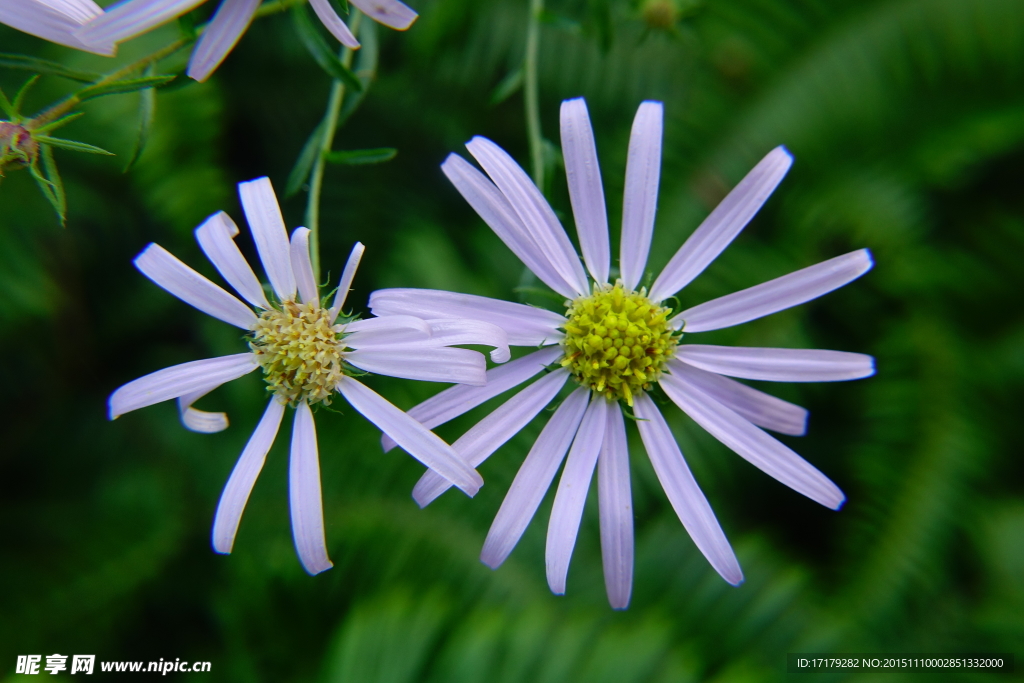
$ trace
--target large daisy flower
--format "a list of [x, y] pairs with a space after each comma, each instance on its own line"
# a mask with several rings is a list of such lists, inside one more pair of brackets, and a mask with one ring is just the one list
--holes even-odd
[[[593, 471], [597, 468], [602, 552], [608, 597], [613, 608], [626, 608], [632, 592], [633, 526], [624, 409], [631, 412], [659, 480], [686, 530], [714, 568], [732, 585], [744, 579], [732, 549], [649, 391], [657, 384], [680, 409], [734, 452], [786, 485], [833, 510], [843, 505], [844, 493], [820, 471], [760, 428], [791, 435], [804, 434], [807, 411], [729, 378], [801, 382], [849, 380], [874, 374], [872, 357], [839, 351], [725, 347], [689, 343], [688, 335], [733, 326], [812, 300], [857, 278], [873, 266], [868, 250], [859, 250], [674, 314], [664, 302], [698, 276], [745, 226], [777, 186], [793, 161], [782, 146], [769, 153], [698, 227], [648, 289], [639, 286], [645, 271], [654, 224], [660, 167], [663, 115], [661, 102], [643, 102], [633, 124], [627, 163], [618, 279], [611, 280], [608, 224], [595, 144], [585, 101], [577, 98], [561, 104], [561, 137], [572, 207], [586, 271], [549, 204], [518, 164], [492, 141], [477, 136], [466, 145], [488, 176], [454, 153], [443, 164], [444, 172], [474, 209], [538, 278], [567, 299], [564, 314], [482, 297], [438, 291], [396, 289], [376, 291], [369, 300], [374, 315], [436, 316], [439, 312], [491, 322], [506, 329], [511, 344], [540, 349], [489, 372], [486, 387], [452, 387], [408, 412], [431, 429], [537, 375], [541, 376], [470, 429], [452, 446], [476, 467], [550, 403], [568, 381], [576, 386], [547, 422], [519, 470], [486, 538], [481, 561], [495, 569], [507, 558], [531, 520], [568, 452], [550, 516], [546, 549], [547, 578], [553, 593], [564, 593], [567, 573]], [[418, 504], [427, 505], [450, 486], [433, 472], [426, 472], [413, 491]]]
[[[207, 0], [125, 0], [106, 11], [76, 33], [77, 38], [88, 44], [104, 45], [124, 42], [178, 17], [203, 4]], [[223, 0], [193, 51], [188, 68], [188, 75], [198, 81], [205, 81], [227, 56], [244, 34], [262, 0]], [[349, 0], [351, 4], [377, 22], [397, 30], [406, 30], [418, 17], [417, 13], [399, 0]], [[357, 49], [360, 44], [346, 24], [333, 8], [329, 0], [309, 0], [313, 9], [327, 30], [346, 47]]]
[[420, 380], [484, 385], [486, 364], [482, 354], [450, 345], [477, 344], [494, 347], [491, 358], [500, 363], [510, 359], [505, 332], [490, 323], [436, 316], [426, 319], [402, 316], [351, 321], [340, 316], [364, 248], [357, 242], [344, 269], [332, 303], [321, 299], [310, 262], [309, 229], [297, 227], [289, 240], [273, 188], [267, 177], [239, 184], [240, 199], [274, 295], [269, 297], [233, 240], [239, 229], [224, 212], [214, 214], [196, 230], [197, 240], [210, 261], [248, 305], [187, 266], [157, 244], [149, 244], [133, 262], [151, 281], [197, 309], [247, 331], [248, 352], [174, 365], [117, 388], [108, 401], [110, 418], [170, 399], [178, 400], [183, 425], [198, 432], [216, 432], [227, 428], [226, 415], [197, 410], [191, 404], [220, 385], [261, 368], [271, 396], [263, 416], [242, 453], [221, 496], [213, 526], [212, 543], [216, 552], [230, 553], [245, 504], [277, 434], [287, 406], [294, 409], [289, 470], [289, 497], [294, 540], [301, 563], [311, 575], [332, 567], [325, 545], [317, 443], [312, 407], [329, 404], [336, 393], [424, 465], [437, 472], [442, 480], [473, 496], [483, 483], [479, 475], [445, 442], [355, 378], [370, 373]]
[[75, 36], [74, 32], [89, 21], [103, 14], [103, 10], [92, 0], [0, 0], [0, 22], [26, 33], [63, 45], [103, 55], [113, 55], [115, 49], [112, 41], [97, 40], [88, 44]]

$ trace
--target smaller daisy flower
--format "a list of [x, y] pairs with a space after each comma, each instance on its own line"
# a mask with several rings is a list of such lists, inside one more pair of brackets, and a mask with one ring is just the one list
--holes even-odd
[[158, 245], [152, 243], [133, 261], [140, 271], [159, 286], [203, 312], [247, 331], [249, 352], [184, 363], [155, 372], [122, 386], [109, 397], [110, 418], [170, 399], [177, 399], [184, 426], [197, 432], [216, 432], [227, 428], [227, 415], [196, 410], [191, 404], [222, 384], [261, 368], [271, 396], [265, 412], [238, 461], [220, 498], [211, 539], [216, 552], [230, 553], [245, 505], [280, 426], [286, 407], [295, 408], [289, 470], [289, 493], [293, 534], [299, 558], [310, 575], [331, 568], [324, 535], [317, 440], [312, 410], [317, 404], [329, 405], [336, 393], [423, 464], [472, 497], [484, 481], [448, 444], [355, 378], [368, 373], [428, 381], [485, 384], [485, 361], [482, 354], [451, 345], [476, 344], [494, 347], [490, 357], [498, 363], [509, 360], [506, 334], [489, 323], [454, 320], [439, 316], [427, 320], [406, 316], [349, 321], [339, 318], [364, 249], [357, 242], [344, 269], [332, 303], [321, 300], [310, 261], [308, 228], [296, 228], [289, 240], [273, 188], [266, 177], [239, 185], [241, 200], [259, 254], [276, 299], [270, 299], [233, 240], [239, 229], [224, 212], [213, 215], [195, 231], [200, 246], [215, 267], [249, 305], [193, 270]]
[[112, 41], [98, 41], [86, 43], [74, 35], [75, 31], [91, 20], [103, 14], [103, 10], [93, 0], [0, 0], [0, 22], [21, 31], [58, 44], [102, 55], [113, 55], [116, 50]]
[[[633, 522], [624, 411], [630, 410], [659, 481], [685, 529], [716, 571], [734, 586], [744, 580], [739, 563], [658, 407], [648, 394], [656, 385], [693, 420], [729, 448], [777, 480], [830, 509], [839, 509], [846, 498], [836, 485], [812, 465], [760, 428], [796, 436], [805, 433], [807, 411], [729, 378], [799, 382], [851, 380], [874, 374], [873, 358], [862, 354], [824, 350], [738, 348], [682, 343], [684, 335], [734, 326], [810, 301], [856, 279], [873, 266], [868, 250], [856, 251], [674, 314], [665, 302], [699, 275], [737, 236], [780, 183], [793, 161], [784, 147], [773, 150], [739, 183], [679, 249], [649, 289], [639, 286], [645, 272], [654, 227], [660, 171], [663, 118], [661, 102], [642, 102], [634, 121], [627, 159], [620, 254], [620, 277], [611, 282], [608, 223], [594, 137], [584, 100], [574, 99], [561, 104], [561, 136], [570, 197], [583, 258], [583, 264], [550, 206], [522, 168], [494, 142], [478, 136], [466, 145], [487, 176], [453, 153], [441, 167], [470, 205], [538, 278], [567, 299], [565, 315], [473, 295], [405, 289], [381, 290], [370, 295], [373, 314], [427, 316], [445, 313], [491, 322], [507, 330], [510, 344], [541, 349], [488, 372], [487, 386], [449, 388], [408, 412], [431, 429], [540, 374], [540, 378], [485, 417], [452, 445], [471, 465], [478, 466], [541, 412], [571, 380], [576, 386], [552, 415], [523, 462], [493, 522], [481, 554], [481, 561], [495, 569], [511, 554], [565, 461], [549, 521], [546, 550], [547, 578], [553, 593], [564, 594], [569, 564], [593, 474], [597, 471], [602, 552], [608, 598], [613, 608], [626, 608], [632, 592]], [[414, 499], [425, 507], [450, 486], [429, 471], [414, 488]]]
[[[107, 9], [103, 16], [92, 21], [75, 34], [79, 39], [89, 44], [97, 43], [101, 44], [120, 43], [135, 37], [176, 18], [203, 4], [207, 0], [126, 0]], [[188, 68], [188, 75], [198, 81], [205, 81], [228, 55], [248, 28], [262, 0], [223, 0], [193, 51]], [[418, 17], [417, 13], [399, 0], [349, 0], [352, 5], [377, 22], [397, 30], [407, 30]], [[332, 7], [330, 0], [309, 0], [313, 9], [327, 30], [345, 46], [354, 49], [359, 48], [360, 44], [346, 24]]]

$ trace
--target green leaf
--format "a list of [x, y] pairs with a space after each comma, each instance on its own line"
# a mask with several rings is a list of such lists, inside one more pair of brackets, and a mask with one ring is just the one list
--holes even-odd
[[506, 75], [502, 80], [495, 88], [491, 95], [489, 102], [492, 106], [499, 104], [507, 99], [521, 89], [524, 81], [524, 70], [520, 67]]
[[12, 103], [12, 106], [15, 112], [20, 112], [26, 96], [29, 91], [33, 87], [40, 77], [39, 75], [34, 75], [27, 80], [17, 93]]
[[84, 101], [105, 95], [128, 93], [164, 85], [174, 80], [177, 75], [163, 75], [121, 80], [85, 88], [77, 93], [79, 100]]
[[40, 157], [43, 162], [44, 169], [42, 173], [38, 166], [38, 160], [30, 166], [30, 171], [44, 195], [51, 204], [58, 216], [62, 227], [66, 222], [66, 198], [63, 187], [52, 153], [52, 148], [44, 145], [40, 150]]
[[322, 120], [314, 129], [305, 144], [289, 176], [285, 191], [285, 198], [296, 195], [309, 177], [316, 159], [323, 137], [324, 124]]
[[76, 141], [50, 137], [43, 135], [34, 135], [33, 138], [42, 144], [78, 152], [113, 156], [113, 153], [93, 145]]
[[91, 83], [101, 78], [101, 74], [75, 70], [58, 63], [25, 55], [5, 53], [0, 53], [0, 67], [5, 67], [9, 69], [27, 71], [42, 75], [54, 75], [86, 83]]
[[[140, 92], [140, 97], [138, 113], [138, 129], [131, 154], [123, 170], [126, 173], [134, 164], [141, 154], [149, 138], [155, 114], [156, 102], [156, 90], [151, 88]], [[144, 76], [151, 77], [155, 70], [155, 65], [150, 64]]]
[[345, 66], [313, 24], [304, 3], [293, 7], [292, 14], [297, 32], [301, 40], [314, 59], [325, 72], [333, 78], [341, 81], [355, 92], [362, 92], [363, 84], [349, 68]]
[[16, 110], [0, 88], [0, 107], [12, 122], [18, 122], [19, 118]]
[[389, 161], [397, 155], [397, 149], [393, 148], [377, 148], [373, 149], [354, 150], [344, 151], [332, 151], [324, 153], [324, 158], [327, 162], [345, 165], [364, 165], [381, 163]]
[[84, 115], [84, 112], [74, 112], [37, 128], [32, 129], [34, 134], [44, 134], [62, 127]]

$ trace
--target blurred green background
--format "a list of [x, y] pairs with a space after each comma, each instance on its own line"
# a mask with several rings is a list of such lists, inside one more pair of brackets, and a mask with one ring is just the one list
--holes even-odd
[[[249, 502], [232, 556], [215, 555], [207, 540], [218, 496], [265, 403], [255, 374], [216, 390], [198, 407], [228, 411], [232, 427], [214, 436], [187, 432], [169, 402], [107, 422], [104, 400], [119, 385], [170, 364], [245, 350], [237, 331], [188, 307], [145, 280], [130, 261], [151, 240], [215, 278], [190, 233], [207, 215], [223, 208], [242, 224], [235, 183], [268, 174], [279, 191], [324, 108], [330, 81], [299, 43], [287, 14], [258, 21], [210, 82], [160, 91], [151, 142], [131, 172], [121, 172], [134, 138], [139, 95], [98, 98], [61, 134], [115, 151], [115, 158], [55, 152], [68, 190], [69, 219], [62, 229], [26, 171], [10, 172], [0, 185], [0, 345], [4, 352], [0, 521], [0, 680], [12, 680], [16, 654], [95, 653], [99, 660], [209, 659], [216, 681], [638, 682], [820, 680], [980, 680], [983, 673], [787, 675], [786, 652], [1024, 652], [1024, 314], [1024, 5], [1018, 0], [706, 0], [700, 1], [550, 0], [539, 47], [543, 133], [552, 140], [550, 197], [570, 227], [571, 214], [556, 149], [559, 101], [583, 94], [591, 108], [616, 245], [628, 132], [640, 100], [666, 102], [665, 154], [651, 269], [656, 273], [722, 196], [772, 147], [785, 143], [797, 158], [791, 173], [743, 235], [679, 298], [688, 306], [861, 247], [871, 248], [878, 264], [864, 278], [811, 304], [708, 336], [710, 343], [827, 348], [870, 353], [877, 358], [878, 376], [849, 384], [775, 385], [764, 388], [812, 410], [808, 436], [784, 440], [844, 488], [849, 500], [840, 513], [821, 508], [759, 472], [672, 409], [665, 414], [744, 567], [746, 583], [733, 589], [714, 573], [681, 528], [633, 431], [630, 435], [637, 545], [633, 601], [625, 613], [606, 606], [594, 491], [588, 503], [564, 597], [549, 594], [542, 563], [550, 494], [508, 563], [493, 572], [477, 560], [488, 526], [543, 419], [538, 420], [481, 466], [487, 484], [474, 501], [452, 492], [421, 512], [408, 495], [422, 468], [399, 450], [382, 455], [375, 429], [341, 402], [318, 416], [326, 531], [333, 569], [311, 579], [294, 557], [288, 516], [285, 426]], [[372, 289], [393, 286], [435, 287], [515, 299], [524, 269], [448, 184], [438, 165], [474, 134], [487, 135], [528, 164], [522, 92], [492, 105], [492, 92], [522, 62], [526, 0], [419, 0], [420, 20], [404, 35], [381, 28], [379, 73], [363, 104], [339, 132], [334, 148], [396, 147], [399, 155], [386, 165], [328, 167], [323, 198], [323, 265], [335, 280], [354, 240], [368, 246], [349, 304], [361, 310]], [[1, 48], [106, 72], [110, 61], [53, 46], [0, 25]], [[407, 409], [439, 387], [377, 377], [369, 385]], [[172, 25], [123, 46], [118, 64], [148, 53], [176, 36]], [[47, 76], [28, 99], [38, 110], [73, 86]], [[282, 203], [289, 227], [303, 223], [304, 192]], [[487, 406], [437, 431], [451, 441], [487, 411]], [[12, 94], [27, 74], [0, 68], [0, 87]], [[244, 227], [240, 243], [251, 258], [254, 250]]]

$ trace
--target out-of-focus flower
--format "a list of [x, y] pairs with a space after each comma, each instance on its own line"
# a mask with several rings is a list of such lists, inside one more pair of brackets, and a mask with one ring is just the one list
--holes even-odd
[[92, 0], [0, 0], [0, 22], [26, 33], [63, 45], [103, 55], [113, 55], [115, 50], [113, 41], [98, 40], [87, 43], [74, 36], [74, 31], [93, 19], [103, 14], [103, 10]]
[[[75, 34], [79, 39], [89, 44], [116, 44], [135, 37], [188, 12], [207, 0], [126, 0], [107, 9], [103, 15], [94, 19]], [[205, 81], [227, 56], [244, 34], [262, 0], [223, 0], [193, 51], [188, 68], [188, 75], [198, 81]], [[351, 4], [375, 21], [397, 30], [406, 30], [416, 19], [418, 14], [399, 0], [349, 0]], [[328, 31], [345, 46], [355, 49], [361, 46], [352, 32], [331, 5], [330, 0], [309, 0], [312, 7]]]
[[[649, 391], [657, 383], [677, 406], [729, 448], [782, 483], [830, 508], [839, 509], [846, 497], [823, 473], [758, 427], [790, 435], [804, 434], [807, 411], [729, 378], [777, 381], [835, 381], [867, 377], [875, 372], [871, 356], [837, 351], [727, 347], [680, 343], [684, 335], [737, 325], [815, 299], [859, 277], [873, 265], [868, 250], [856, 251], [674, 314], [664, 302], [694, 279], [726, 248], [773, 192], [793, 161], [782, 146], [769, 153], [733, 190], [684, 243], [649, 289], [638, 287], [646, 267], [655, 218], [660, 169], [663, 114], [660, 102], [641, 103], [633, 124], [626, 171], [619, 279], [611, 283], [608, 224], [594, 138], [585, 102], [578, 98], [561, 104], [561, 135], [570, 196], [582, 253], [591, 284], [570, 241], [542, 194], [515, 161], [492, 141], [477, 136], [466, 145], [490, 179], [454, 153], [442, 164], [445, 173], [474, 209], [539, 279], [568, 299], [564, 315], [519, 304], [462, 294], [404, 289], [376, 291], [369, 300], [374, 315], [434, 316], [439, 312], [491, 322], [507, 330], [510, 344], [542, 348], [489, 372], [486, 387], [452, 387], [408, 412], [431, 429], [554, 366], [550, 371], [484, 418], [452, 445], [470, 464], [476, 467], [538, 414], [570, 378], [579, 385], [554, 412], [524, 461], [489, 531], [480, 559], [494, 569], [507, 558], [531, 520], [568, 451], [549, 522], [546, 549], [547, 579], [553, 592], [562, 594], [592, 474], [597, 468], [602, 550], [608, 598], [613, 608], [626, 608], [632, 592], [633, 522], [623, 404], [630, 407], [653, 467], [674, 509], [698, 548], [725, 580], [736, 585], [744, 579], [738, 561]], [[418, 504], [427, 505], [450, 486], [428, 471], [413, 490]]]
[[157, 244], [150, 244], [133, 262], [151, 281], [197, 309], [248, 332], [249, 352], [189, 362], [161, 370], [121, 386], [109, 399], [110, 418], [170, 399], [178, 399], [182, 422], [193, 431], [214, 432], [227, 428], [227, 415], [196, 410], [191, 404], [220, 385], [261, 368], [271, 395], [266, 411], [236, 464], [220, 499], [211, 538], [216, 552], [230, 553], [246, 501], [277, 434], [286, 406], [295, 408], [289, 470], [289, 492], [293, 534], [299, 558], [310, 575], [330, 568], [324, 535], [317, 442], [311, 406], [330, 403], [336, 393], [422, 463], [471, 496], [484, 482], [447, 443], [357, 380], [354, 376], [373, 373], [420, 380], [484, 385], [485, 361], [482, 354], [450, 345], [477, 344], [495, 347], [490, 356], [499, 363], [509, 359], [506, 334], [487, 322], [449, 320], [447, 315], [424, 319], [402, 316], [337, 322], [364, 249], [357, 242], [344, 269], [332, 304], [320, 299], [310, 260], [308, 228], [297, 228], [289, 239], [270, 180], [263, 178], [239, 184], [241, 200], [261, 260], [275, 296], [270, 298], [234, 242], [239, 229], [224, 212], [214, 214], [195, 231], [203, 252], [248, 305], [184, 264]]

